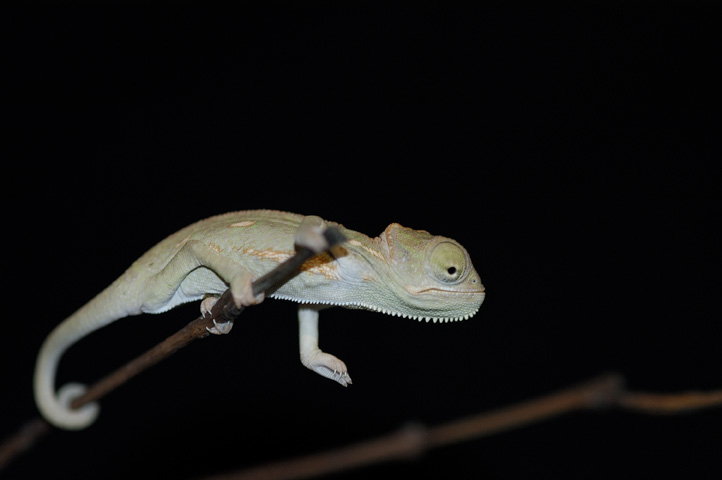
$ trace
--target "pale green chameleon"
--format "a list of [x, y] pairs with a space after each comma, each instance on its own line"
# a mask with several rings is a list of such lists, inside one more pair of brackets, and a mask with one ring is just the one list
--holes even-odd
[[[133, 263], [128, 270], [107, 288], [54, 329], [41, 347], [36, 366], [34, 380], [35, 397], [40, 411], [48, 421], [61, 428], [80, 429], [92, 424], [100, 410], [97, 404], [89, 404], [77, 410], [70, 410], [70, 402], [85, 390], [81, 384], [68, 384], [55, 393], [55, 375], [60, 358], [68, 347], [93, 331], [128, 315], [164, 312], [182, 303], [202, 299], [201, 310], [205, 314], [223, 291], [230, 287], [236, 305], [248, 306], [261, 302], [264, 296], [252, 297], [250, 285], [252, 278], [265, 274], [294, 253], [294, 245], [311, 246], [326, 223], [318, 217], [275, 211], [241, 211], [213, 217], [195, 223], [166, 238]], [[484, 288], [465, 249], [453, 240], [391, 223], [380, 236], [373, 239], [329, 221], [339, 227], [349, 241], [332, 249], [332, 255], [324, 254], [305, 263], [300, 274], [273, 293], [270, 297], [298, 302], [300, 355], [303, 365], [345, 386], [351, 382], [345, 363], [334, 356], [323, 352], [318, 347], [318, 311], [328, 306], [373, 310], [392, 315], [437, 322], [467, 319], [477, 312], [485, 296]], [[230, 324], [217, 324], [209, 332], [217, 334], [230, 332]]]

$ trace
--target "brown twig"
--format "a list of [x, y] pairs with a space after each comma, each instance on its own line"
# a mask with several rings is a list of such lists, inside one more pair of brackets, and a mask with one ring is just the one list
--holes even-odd
[[[645, 414], [675, 414], [722, 406], [722, 390], [707, 392], [690, 392], [674, 394], [664, 394], [629, 392], [624, 389], [622, 376], [615, 374], [609, 374], [577, 386], [564, 389], [556, 393], [508, 407], [472, 416], [430, 428], [416, 424], [407, 426], [396, 432], [368, 441], [326, 452], [260, 466], [237, 472], [209, 477], [205, 480], [275, 480], [308, 478], [381, 462], [413, 458], [430, 449], [488, 436], [549, 419], [553, 417], [579, 410], [617, 407]], [[20, 432], [0, 446], [0, 470], [11, 460], [29, 448], [52, 429], [43, 419], [37, 418], [27, 424]]]
[[722, 405], [722, 389], [710, 392], [687, 392], [675, 394], [662, 394], [643, 392], [627, 392], [618, 399], [617, 404], [623, 408], [649, 414], [676, 414], [692, 412], [693, 411]]
[[[214, 321], [218, 323], [233, 322], [244, 310], [234, 304], [230, 290], [226, 290], [206, 316], [200, 316], [180, 330], [144, 353], [88, 387], [85, 393], [72, 401], [71, 408], [78, 408], [90, 402], [98, 400], [139, 374], [162, 361], [193, 341], [208, 335], [207, 328], [214, 327]], [[270, 294], [297, 274], [304, 262], [322, 252], [303, 247], [299, 247], [294, 255], [266, 274], [252, 282], [252, 289], [254, 296], [263, 293]], [[20, 431], [0, 445], [0, 471], [16, 457], [33, 446], [53, 429], [43, 418], [37, 417], [24, 425]], [[326, 251], [346, 240], [343, 235], [336, 227], [330, 227], [322, 233], [326, 243]]]
[[676, 413], [722, 405], [722, 390], [706, 393], [696, 392], [671, 395], [627, 392], [624, 388], [622, 376], [615, 374], [608, 374], [575, 387], [567, 388], [547, 396], [429, 428], [418, 425], [407, 426], [391, 434], [338, 449], [289, 460], [258, 466], [232, 473], [207, 477], [203, 480], [284, 480], [310, 478], [386, 461], [407, 459], [417, 456], [430, 449], [488, 436], [545, 420], [563, 414], [585, 409], [619, 407], [647, 414]]
[[52, 428], [42, 417], [37, 417], [23, 425], [17, 433], [0, 444], [0, 472], [17, 457], [34, 446], [38, 441], [50, 432]]

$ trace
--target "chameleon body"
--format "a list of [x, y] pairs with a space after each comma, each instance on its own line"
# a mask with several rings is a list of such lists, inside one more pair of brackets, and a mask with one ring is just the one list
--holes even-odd
[[[134, 262], [117, 280], [55, 328], [44, 342], [39, 353], [34, 376], [34, 391], [39, 410], [48, 421], [62, 429], [81, 429], [95, 421], [99, 408], [97, 404], [89, 404], [77, 410], [70, 410], [70, 402], [84, 391], [83, 385], [69, 384], [55, 392], [55, 375], [60, 358], [68, 347], [93, 331], [126, 316], [166, 311], [182, 303], [204, 299], [200, 308], [204, 312], [229, 287], [238, 306], [262, 302], [263, 297], [252, 297], [250, 279], [265, 274], [294, 253], [295, 247], [327, 225], [336, 225], [348, 239], [344, 244], [306, 262], [300, 273], [270, 296], [299, 303], [299, 337], [301, 360], [305, 366], [344, 385], [351, 383], [345, 363], [318, 348], [318, 318], [320, 309], [330, 306], [372, 310], [392, 315], [436, 322], [468, 319], [477, 312], [485, 296], [484, 288], [465, 249], [453, 240], [391, 223], [379, 237], [373, 238], [316, 217], [276, 211], [240, 211], [212, 217], [193, 224], [167, 237]], [[211, 333], [228, 333], [231, 325], [223, 324], [211, 329]]]

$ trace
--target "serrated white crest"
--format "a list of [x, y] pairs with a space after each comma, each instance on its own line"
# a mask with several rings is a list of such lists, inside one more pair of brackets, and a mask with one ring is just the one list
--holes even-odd
[[478, 309], [471, 313], [462, 316], [450, 317], [439, 317], [414, 315], [403, 312], [396, 311], [356, 301], [350, 302], [331, 302], [325, 301], [321, 302], [317, 302], [306, 299], [301, 299], [286, 295], [281, 295], [274, 293], [271, 298], [290, 301], [301, 304], [312, 304], [334, 306], [363, 309], [397, 317], [412, 319], [420, 322], [447, 323], [466, 320], [474, 316], [478, 311]]

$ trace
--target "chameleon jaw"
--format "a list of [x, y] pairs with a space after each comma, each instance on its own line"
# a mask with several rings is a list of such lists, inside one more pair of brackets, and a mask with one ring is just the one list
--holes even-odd
[[476, 308], [472, 313], [461, 316], [451, 317], [420, 316], [407, 314], [376, 307], [372, 307], [360, 304], [351, 306], [347, 305], [343, 305], [352, 308], [359, 308], [373, 311], [392, 316], [397, 316], [403, 318], [407, 318], [421, 322], [421, 321], [437, 323], [447, 323], [467, 320], [472, 317], [478, 312], [479, 308]]
[[372, 311], [392, 316], [416, 320], [420, 322], [447, 323], [467, 320], [475, 315], [480, 308], [480, 305], [474, 309], [471, 313], [459, 316], [442, 317], [434, 316], [412, 315], [381, 307], [371, 305], [361, 302], [322, 302], [301, 300], [288, 296], [274, 294], [270, 297], [277, 299], [293, 301], [300, 304], [311, 304], [328, 306], [330, 307], [335, 306], [352, 309], [359, 309]]
[[394, 317], [408, 318], [422, 322], [444, 323], [459, 322], [470, 319], [472, 317], [480, 310], [477, 308], [470, 314], [454, 317], [439, 317], [415, 315], [410, 315], [405, 313], [401, 313], [377, 307], [371, 307], [367, 305], [355, 305], [350, 308], [360, 308], [377, 312]]

